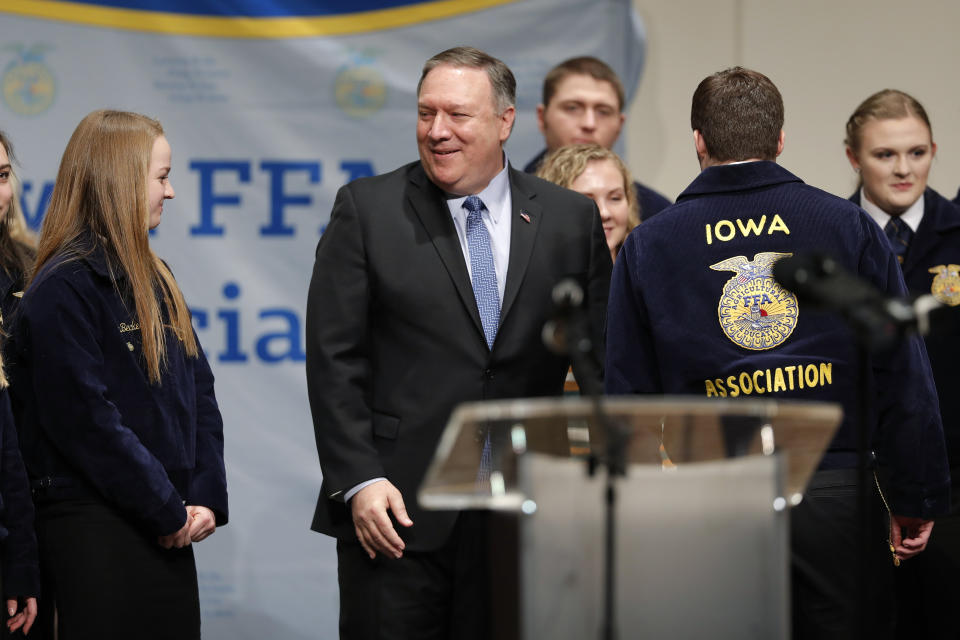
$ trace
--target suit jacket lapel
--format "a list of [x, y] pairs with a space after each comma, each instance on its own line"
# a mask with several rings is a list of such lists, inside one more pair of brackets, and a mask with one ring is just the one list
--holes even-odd
[[542, 219], [542, 209], [534, 200], [535, 194], [530, 183], [532, 178], [515, 170], [511, 167], [509, 171], [512, 204], [511, 217], [511, 233], [509, 262], [500, 318], [501, 327], [516, 299], [530, 260]]
[[407, 192], [408, 201], [424, 227], [449, 274], [464, 305], [470, 314], [481, 337], [485, 340], [482, 325], [460, 242], [450, 213], [445, 204], [442, 191], [430, 182], [419, 163], [412, 171], [410, 177], [410, 187]]

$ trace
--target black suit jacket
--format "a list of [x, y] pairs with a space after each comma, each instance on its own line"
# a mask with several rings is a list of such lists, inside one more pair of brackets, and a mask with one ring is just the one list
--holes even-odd
[[542, 345], [541, 332], [552, 311], [550, 291], [561, 278], [573, 277], [582, 284], [596, 344], [601, 344], [611, 266], [597, 208], [590, 199], [510, 168], [509, 173], [512, 199], [510, 256], [498, 333], [492, 349], [487, 348], [462, 249], [442, 192], [430, 182], [418, 161], [384, 175], [356, 180], [339, 190], [329, 224], [319, 243], [307, 306], [307, 380], [318, 451], [324, 478], [312, 529], [346, 540], [356, 540], [351, 517], [342, 495], [353, 486], [375, 477], [384, 476], [400, 489], [414, 526], [397, 528], [409, 551], [438, 548], [448, 537], [457, 513], [420, 510], [415, 495], [453, 407], [467, 401], [561, 394], [569, 360], [551, 353]]

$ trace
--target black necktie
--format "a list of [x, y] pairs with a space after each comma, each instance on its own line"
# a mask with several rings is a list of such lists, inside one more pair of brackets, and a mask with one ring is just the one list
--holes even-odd
[[909, 245], [914, 233], [908, 224], [898, 217], [891, 217], [885, 226], [884, 230], [893, 251], [896, 255], [899, 263], [903, 263]]

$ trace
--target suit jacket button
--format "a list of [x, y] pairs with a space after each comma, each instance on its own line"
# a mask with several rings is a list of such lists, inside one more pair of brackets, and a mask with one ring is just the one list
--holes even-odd
[[483, 373], [484, 378], [490, 380], [494, 379], [494, 375], [491, 369], [485, 369]]

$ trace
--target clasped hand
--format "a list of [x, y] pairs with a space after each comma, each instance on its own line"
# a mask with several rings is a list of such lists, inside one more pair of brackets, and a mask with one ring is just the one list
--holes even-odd
[[200, 542], [213, 533], [216, 527], [214, 514], [209, 508], [201, 506], [186, 505], [187, 517], [185, 524], [176, 532], [158, 537], [158, 543], [165, 549], [186, 547], [193, 542]]
[[902, 516], [894, 514], [891, 518], [891, 534], [890, 541], [898, 558], [905, 560], [916, 556], [926, 548], [934, 525], [934, 521], [915, 517]]

